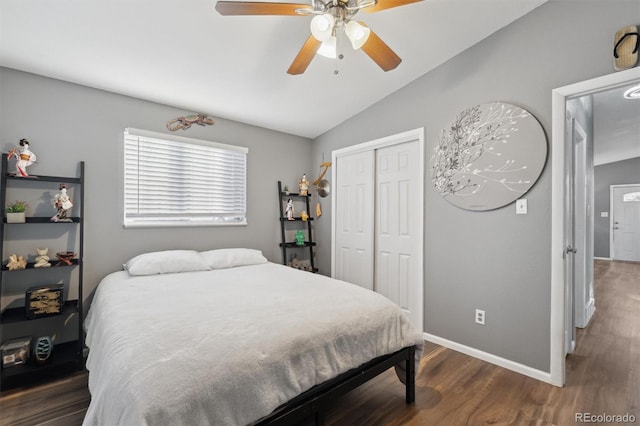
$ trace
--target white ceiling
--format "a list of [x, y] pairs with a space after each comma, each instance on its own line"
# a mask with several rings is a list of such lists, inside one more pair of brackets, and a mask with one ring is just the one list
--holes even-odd
[[336, 61], [317, 56], [303, 75], [291, 76], [285, 72], [309, 34], [310, 17], [250, 16], [221, 16], [214, 9], [216, 0], [2, 0], [0, 4], [0, 65], [16, 69], [178, 107], [188, 112], [200, 112], [305, 137], [313, 138], [332, 128], [537, 7], [548, 0], [428, 0], [372, 14], [360, 12], [357, 18], [367, 23], [403, 60], [397, 69], [385, 73], [362, 52], [344, 49], [345, 59], [338, 64], [339, 74], [334, 75]]
[[640, 157], [640, 99], [629, 100], [624, 98], [624, 93], [627, 89], [640, 84], [640, 80], [630, 84], [600, 92], [593, 95], [594, 133], [594, 164], [597, 165], [625, 160], [631, 158]]

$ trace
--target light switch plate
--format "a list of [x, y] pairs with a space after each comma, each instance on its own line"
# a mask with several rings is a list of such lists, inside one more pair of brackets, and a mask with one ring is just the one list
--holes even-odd
[[609, 216], [609, 212], [600, 212], [600, 217], [604, 218], [608, 218]]
[[516, 214], [527, 214], [527, 199], [517, 199], [516, 202]]

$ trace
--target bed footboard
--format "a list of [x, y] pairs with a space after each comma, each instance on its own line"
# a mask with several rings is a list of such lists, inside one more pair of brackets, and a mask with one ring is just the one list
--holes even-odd
[[398, 364], [404, 364], [405, 382], [405, 400], [407, 404], [415, 403], [415, 346], [402, 349], [394, 353], [377, 358], [355, 369], [350, 370], [329, 381], [315, 386], [274, 411], [268, 416], [258, 421], [256, 425], [286, 425], [313, 417], [317, 426], [324, 424], [324, 413], [326, 409], [334, 400], [373, 378], [390, 368]]

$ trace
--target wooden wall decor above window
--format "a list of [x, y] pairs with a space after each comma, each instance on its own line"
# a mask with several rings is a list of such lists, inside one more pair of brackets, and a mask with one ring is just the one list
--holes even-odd
[[197, 114], [174, 118], [167, 123], [167, 128], [171, 131], [176, 131], [180, 129], [185, 130], [191, 127], [192, 124], [197, 124], [202, 126], [214, 124], [214, 120], [208, 117], [204, 114]]

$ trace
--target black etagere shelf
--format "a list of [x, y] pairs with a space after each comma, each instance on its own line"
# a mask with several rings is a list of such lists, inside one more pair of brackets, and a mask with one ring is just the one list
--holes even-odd
[[[8, 308], [4, 310], [0, 316], [0, 320], [3, 324], [16, 323], [21, 322], [25, 320], [25, 307], [20, 307], [18, 308]], [[64, 304], [62, 310], [62, 315], [66, 315], [70, 313], [79, 313], [79, 305], [78, 300], [67, 300]], [[40, 318], [31, 319], [28, 321], [35, 321], [47, 319], [52, 317], [44, 317]]]
[[[54, 259], [48, 262], [52, 267], [57, 268], [64, 268], [73, 267], [78, 265], [82, 262], [78, 259], [71, 260], [71, 265], [64, 264], [58, 265], [58, 261]], [[46, 269], [44, 268], [34, 268], [35, 262], [28, 262], [25, 269], [9, 270], [6, 265], [2, 264], [2, 271], [5, 271], [15, 273], [19, 273], [26, 270], [33, 269]]]
[[72, 223], [80, 223], [82, 218], [78, 217], [68, 217], [72, 222], [52, 222], [50, 217], [26, 217], [24, 223], [7, 223], [6, 217], [3, 217], [3, 222], [8, 225], [14, 226], [15, 225], [36, 224], [36, 223], [56, 225], [62, 225]]
[[[284, 206], [288, 198], [303, 202], [307, 213], [310, 213], [310, 194], [304, 195], [283, 191], [282, 183], [278, 180], [278, 199], [280, 215], [279, 219], [281, 227], [281, 241], [280, 245], [282, 252], [282, 263], [287, 266], [289, 259], [289, 253], [302, 249], [308, 249], [309, 263], [311, 267], [311, 272], [319, 272], [315, 265], [315, 252], [316, 242], [313, 241], [313, 228], [312, 223], [314, 218], [309, 215], [307, 219], [303, 220], [300, 216], [293, 217], [292, 220], [286, 218]], [[286, 236], [286, 223], [292, 223], [300, 229], [304, 230], [305, 234], [305, 240], [303, 244], [299, 244], [294, 241], [287, 241]]]
[[[84, 368], [84, 333], [82, 327], [83, 303], [83, 265], [84, 241], [84, 189], [85, 183], [84, 162], [79, 162], [79, 176], [36, 176], [22, 177], [9, 174], [7, 154], [3, 154], [0, 177], [0, 206], [3, 212], [0, 224], [0, 260], [2, 264], [0, 271], [0, 300], [5, 297], [3, 290], [3, 284], [8, 274], [19, 274], [25, 270], [36, 271], [35, 274], [55, 274], [55, 270], [64, 270], [70, 268], [79, 268], [77, 276], [70, 282], [64, 293], [68, 295], [73, 285], [77, 290], [77, 298], [64, 300], [60, 314], [38, 318], [28, 319], [25, 306], [6, 308], [0, 313], [0, 333], [5, 340], [7, 334], [4, 329], [26, 321], [35, 323], [44, 335], [55, 335], [58, 331], [50, 320], [62, 317], [67, 318], [74, 314], [77, 326], [74, 330], [74, 337], [72, 341], [55, 342], [50, 358], [45, 363], [39, 364], [31, 357], [27, 363], [0, 369], [0, 391], [19, 385], [23, 386], [33, 382], [45, 380], [51, 377], [59, 377], [60, 374]], [[35, 268], [33, 262], [27, 263], [26, 269], [7, 270], [4, 248], [7, 227], [38, 226], [69, 226], [68, 230], [77, 229], [78, 239], [77, 256], [72, 260], [70, 265], [64, 264], [59, 265], [54, 253], [49, 253], [51, 267]], [[50, 217], [27, 217], [24, 223], [8, 223], [4, 214], [7, 198], [7, 187], [18, 181], [35, 188], [44, 187], [41, 183], [63, 183], [74, 186], [74, 212], [80, 216], [70, 217], [71, 221], [52, 222]], [[25, 292], [32, 285], [28, 282], [31, 276], [27, 274], [23, 284]]]

